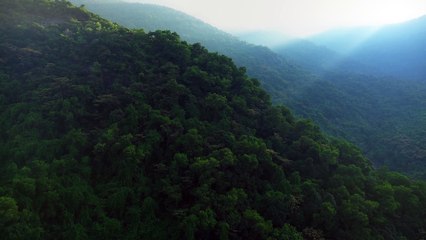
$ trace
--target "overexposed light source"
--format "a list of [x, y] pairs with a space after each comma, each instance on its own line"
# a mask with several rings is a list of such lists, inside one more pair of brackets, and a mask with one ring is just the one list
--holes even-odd
[[221, 29], [231, 32], [236, 32], [262, 30], [277, 31], [295, 36], [304, 36], [333, 28], [372, 25], [380, 25], [400, 22], [416, 18], [426, 14], [426, 0], [125, 0], [132, 2], [152, 3], [167, 6], [184, 12], [200, 19]]

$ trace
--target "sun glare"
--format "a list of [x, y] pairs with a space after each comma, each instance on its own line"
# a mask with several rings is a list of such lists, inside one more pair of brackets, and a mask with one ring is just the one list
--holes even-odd
[[405, 21], [416, 17], [425, 14], [424, 9], [426, 6], [426, 1], [404, 1], [396, 0], [398, 1], [386, 0], [377, 0], [375, 1], [369, 1], [359, 6], [359, 11], [357, 15], [352, 17], [354, 18], [354, 22], [359, 22], [364, 24], [373, 25], [381, 25], [395, 23]]
[[299, 36], [305, 36], [310, 35], [335, 28], [361, 26], [377, 26], [405, 21], [419, 17], [426, 14], [426, 0], [296, 0], [231, 0], [126, 0], [133, 1], [146, 2], [168, 6], [192, 15], [223, 30], [232, 32], [256, 30], [268, 30], [279, 31], [290, 35]]

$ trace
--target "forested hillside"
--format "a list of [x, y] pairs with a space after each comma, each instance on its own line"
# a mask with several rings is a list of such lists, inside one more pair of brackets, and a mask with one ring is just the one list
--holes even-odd
[[107, 3], [95, 0], [72, 0], [76, 5], [83, 4], [88, 9], [96, 13], [105, 18], [129, 28], [142, 28], [148, 31], [163, 30], [168, 30], [178, 33], [182, 39], [190, 43], [200, 43], [212, 52], [217, 52], [232, 58], [235, 62], [237, 66], [246, 68], [249, 75], [260, 80], [262, 85], [273, 97], [272, 101], [276, 102], [279, 98], [281, 103], [288, 103], [292, 99], [291, 95], [295, 94], [301, 86], [310, 84], [317, 79], [312, 74], [289, 63], [286, 59], [265, 47], [246, 43], [233, 36], [182, 12], [166, 7], [150, 4], [131, 3], [119, 1], [111, 1]]
[[[192, 17], [169, 8], [147, 4], [125, 3], [118, 1], [112, 1], [108, 4], [94, 0], [72, 0], [77, 3], [84, 3], [87, 8], [109, 19], [129, 27], [153, 30], [158, 29], [169, 29], [181, 35], [183, 39], [191, 43], [200, 42], [212, 51], [217, 51], [230, 57], [240, 66], [246, 67], [249, 76], [258, 78], [263, 87], [271, 94], [273, 103], [286, 104], [296, 115], [312, 119], [329, 134], [349, 140], [361, 147], [362, 151], [378, 166], [386, 165], [391, 169], [407, 173], [418, 178], [426, 179], [426, 146], [422, 143], [426, 142], [424, 104], [426, 83], [407, 83], [402, 80], [380, 75], [371, 75], [381, 72], [364, 61], [349, 57], [324, 47], [320, 47], [307, 41], [298, 41], [288, 46], [278, 46], [274, 48], [278, 55], [266, 48], [248, 44]], [[350, 39], [335, 42], [335, 47], [351, 46], [370, 31], [370, 28], [353, 31]]]
[[357, 144], [370, 159], [374, 161], [375, 166], [387, 166], [392, 169], [408, 173], [418, 178], [426, 179], [426, 146], [425, 111], [424, 107], [426, 103], [426, 84], [413, 82], [408, 84], [398, 79], [378, 77], [362, 74], [355, 74], [332, 72], [324, 74], [323, 80], [306, 88], [296, 98], [299, 103], [294, 106], [302, 116], [310, 117], [331, 135], [342, 137]]
[[[422, 80], [424, 68], [421, 66], [426, 59], [422, 54], [424, 46], [422, 39], [426, 37], [424, 30], [426, 23], [424, 17], [416, 20], [394, 25], [390, 25], [379, 29], [369, 28], [359, 28], [343, 30], [330, 31], [311, 38], [317, 45], [309, 41], [296, 41], [291, 44], [286, 44], [273, 48], [276, 52], [305, 68], [322, 76], [325, 81], [298, 96], [305, 99], [308, 108], [301, 106], [295, 108], [303, 111], [303, 116], [310, 117], [314, 119], [327, 131], [337, 136], [341, 136], [354, 142], [378, 165], [385, 165], [420, 178], [426, 179], [426, 140], [425, 117], [426, 82]], [[329, 101], [319, 101], [325, 98]]]
[[199, 44], [191, 45], [180, 41], [178, 35], [162, 31], [147, 33], [142, 30], [131, 30], [115, 25], [65, 1], [33, 0], [5, 0], [0, 2], [0, 129], [0, 232], [2, 239], [343, 239], [420, 239], [424, 237], [426, 200], [426, 186], [424, 182], [414, 181], [402, 175], [384, 170], [375, 171], [355, 147], [345, 142], [328, 139], [309, 121], [295, 119], [286, 107], [271, 105], [268, 95], [259, 86], [259, 82], [250, 78], [228, 58], [208, 51]]

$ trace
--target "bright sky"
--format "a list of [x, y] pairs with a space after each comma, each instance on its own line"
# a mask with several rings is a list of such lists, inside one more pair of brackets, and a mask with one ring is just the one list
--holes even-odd
[[295, 36], [304, 36], [333, 28], [372, 25], [380, 25], [388, 23], [394, 23], [409, 20], [426, 14], [426, 0], [125, 0], [135, 2], [150, 3], [167, 6], [187, 13], [225, 31], [232, 32], [237, 32], [257, 30], [266, 30], [277, 31]]

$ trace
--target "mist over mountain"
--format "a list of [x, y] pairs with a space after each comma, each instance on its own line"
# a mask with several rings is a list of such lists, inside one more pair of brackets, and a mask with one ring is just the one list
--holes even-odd
[[314, 42], [307, 40], [293, 40], [295, 41], [285, 42], [270, 48], [273, 49], [272, 50], [301, 67], [321, 76], [328, 72], [337, 71], [337, 72], [358, 73], [374, 73], [379, 74], [378, 70], [370, 66], [366, 63], [362, 62], [324, 46], [315, 44]]
[[397, 24], [389, 25], [379, 28], [366, 28], [350, 29], [327, 32], [308, 39], [319, 45], [325, 46], [342, 54], [347, 57], [366, 63], [385, 74], [407, 80], [419, 80], [424, 81], [426, 77], [426, 60], [425, 56], [426, 52], [426, 15], [417, 19]]
[[423, 177], [426, 159], [425, 150], [425, 131], [423, 127], [426, 123], [424, 116], [425, 94], [426, 85], [424, 81], [425, 74], [423, 64], [426, 60], [422, 53], [425, 45], [423, 40], [426, 36], [425, 30], [425, 17], [399, 24], [386, 26], [380, 29], [368, 28], [343, 29], [324, 33], [305, 40], [297, 40], [277, 46], [272, 49], [290, 61], [320, 76], [327, 84], [319, 84], [308, 93], [298, 96], [305, 100], [306, 105], [293, 108], [298, 113], [308, 105], [310, 110], [302, 110], [303, 116], [311, 117], [326, 130], [334, 135], [341, 136], [357, 143], [374, 162], [392, 167], [404, 171], [415, 172]]
[[348, 53], [361, 43], [370, 37], [379, 29], [375, 27], [355, 27], [351, 28], [341, 28], [328, 31], [306, 38], [320, 46], [324, 46], [328, 48], [341, 54], [345, 54]]
[[271, 49], [275, 47], [290, 43], [296, 40], [297, 38], [292, 37], [288, 35], [278, 32], [274, 31], [265, 31], [259, 30], [257, 31], [235, 32], [234, 35], [238, 37], [240, 39], [249, 43], [265, 46]]

